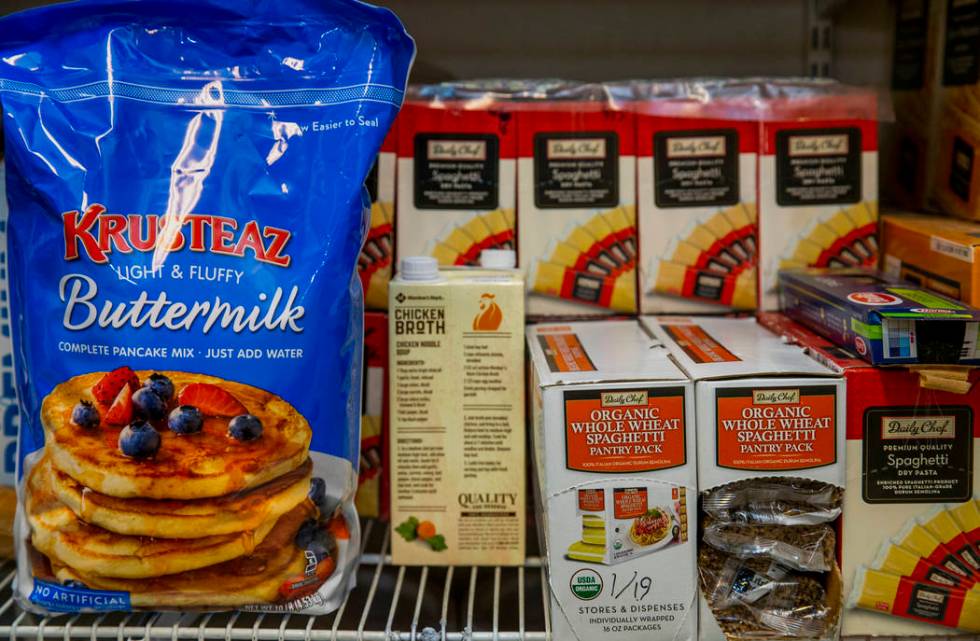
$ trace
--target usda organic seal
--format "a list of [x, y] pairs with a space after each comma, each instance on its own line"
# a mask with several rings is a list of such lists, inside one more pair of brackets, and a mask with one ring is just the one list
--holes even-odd
[[576, 598], [586, 601], [592, 600], [598, 597], [602, 593], [603, 583], [601, 577], [598, 573], [590, 569], [582, 569], [573, 574], [570, 580], [570, 587], [571, 591]]

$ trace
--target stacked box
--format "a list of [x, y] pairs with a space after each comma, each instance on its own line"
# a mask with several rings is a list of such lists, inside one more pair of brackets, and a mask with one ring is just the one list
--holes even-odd
[[387, 310], [388, 296], [388, 286], [392, 273], [394, 258], [394, 229], [396, 178], [397, 120], [384, 141], [376, 161], [366, 183], [371, 200], [370, 225], [358, 262], [358, 275], [361, 281], [365, 296], [365, 305], [366, 309]]
[[668, 348], [683, 370], [694, 380], [698, 434], [698, 487], [700, 491], [702, 534], [698, 561], [701, 590], [701, 640], [779, 637], [821, 639], [836, 639], [842, 602], [837, 540], [844, 482], [845, 388], [840, 375], [809, 358], [800, 348], [786, 345], [751, 319], [664, 316], [641, 318], [641, 324]]
[[461, 99], [444, 100], [437, 96], [425, 98], [416, 94], [404, 106], [399, 118], [397, 178], [397, 254], [399, 258], [414, 256], [433, 256], [444, 266], [478, 266], [482, 249], [515, 249], [516, 136], [513, 116], [499, 106], [480, 101]]
[[902, 207], [921, 209], [925, 206], [934, 179], [936, 146], [934, 140], [939, 106], [940, 58], [939, 45], [942, 41], [944, 0], [901, 0], [896, 3], [891, 84], [891, 96], [895, 119], [891, 126], [893, 135], [882, 135], [883, 187], [888, 192], [882, 197]]
[[363, 372], [360, 457], [359, 464], [359, 482], [355, 503], [359, 516], [371, 518], [386, 518], [388, 511], [388, 474], [386, 469], [387, 429], [388, 414], [387, 410], [388, 390], [387, 380], [388, 360], [388, 315], [380, 312], [366, 312], [364, 330], [365, 351]]
[[744, 108], [722, 101], [706, 102], [690, 99], [654, 99], [637, 103], [637, 185], [640, 250], [640, 305], [642, 313], [686, 313], [709, 312], [756, 308], [757, 217], [756, 212], [756, 172], [758, 148], [758, 123], [748, 118]]
[[780, 314], [761, 314], [760, 323], [804, 347], [811, 356], [844, 373], [847, 389], [847, 488], [844, 503], [842, 567], [845, 593], [851, 596], [843, 618], [843, 635], [923, 636], [952, 634], [955, 627], [978, 631], [980, 604], [967, 602], [967, 595], [980, 581], [980, 478], [975, 472], [980, 446], [980, 431], [976, 419], [980, 406], [980, 389], [977, 371], [970, 371], [965, 393], [924, 387], [918, 373], [902, 368], [878, 368]]
[[616, 312], [635, 313], [637, 308], [635, 274], [637, 251], [635, 209], [635, 118], [633, 112], [612, 108], [606, 102], [573, 100], [521, 104], [516, 114], [518, 121], [518, 230], [519, 264], [526, 274], [529, 295], [527, 312], [531, 315], [604, 315]]
[[980, 119], [976, 108], [980, 105], [980, 49], [977, 44], [980, 40], [980, 4], [974, 0], [947, 0], [940, 3], [944, 35], [938, 47], [941, 58], [939, 71], [941, 79], [938, 131], [933, 133], [937, 139], [936, 176], [932, 191], [932, 200], [944, 212], [967, 218], [980, 218], [980, 179], [976, 156], [977, 148], [980, 143]]
[[760, 309], [773, 310], [778, 308], [777, 283], [779, 269], [790, 267], [877, 266], [878, 171], [877, 102], [874, 94], [829, 84], [811, 89], [803, 88], [791, 95], [766, 101], [762, 113], [760, 161], [759, 165]]
[[891, 278], [882, 273], [861, 269], [845, 269], [831, 270], [814, 268], [782, 271], [779, 276], [781, 307], [785, 314], [844, 347], [851, 349], [872, 364], [885, 365], [922, 363], [972, 365], [980, 364], [980, 311], [915, 284]]
[[899, 278], [976, 307], [980, 304], [980, 223], [971, 221], [924, 214], [891, 213], [882, 217], [881, 238], [882, 270], [890, 277]]
[[696, 639], [697, 630], [695, 553], [697, 525], [687, 511], [696, 494], [695, 438], [692, 384], [663, 351], [631, 320], [529, 326], [527, 332], [533, 448], [539, 533], [550, 585], [552, 638], [565, 640], [666, 641]]

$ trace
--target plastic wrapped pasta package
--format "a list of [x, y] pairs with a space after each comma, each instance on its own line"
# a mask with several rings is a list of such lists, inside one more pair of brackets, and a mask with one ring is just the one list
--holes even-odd
[[836, 537], [832, 528], [826, 525], [800, 525], [796, 526], [756, 525], [708, 521], [704, 528], [703, 539], [706, 544], [740, 558], [762, 557], [802, 571], [823, 572], [830, 571], [834, 564], [834, 552], [836, 544]]
[[166, 3], [83, 0], [34, 10], [0, 19], [0, 89], [7, 150], [11, 321], [20, 409], [15, 597], [24, 608], [38, 613], [182, 609], [244, 609], [325, 614], [340, 606], [353, 584], [361, 541], [354, 499], [358, 469], [364, 322], [362, 287], [354, 271], [369, 222], [369, 198], [364, 186], [383, 139], [400, 107], [415, 45], [393, 13], [351, 0], [172, 0]]
[[702, 509], [715, 520], [754, 524], [794, 525], [810, 525], [833, 522], [841, 515], [841, 490], [831, 485], [802, 479], [783, 481], [776, 479], [761, 479], [753, 481], [735, 483], [706, 492], [702, 500]]
[[704, 545], [699, 553], [699, 569], [701, 586], [715, 619], [729, 639], [760, 639], [777, 637], [818, 638], [831, 629], [840, 613], [840, 607], [834, 607], [829, 599], [824, 575], [798, 572], [769, 559], [759, 558], [740, 559]]

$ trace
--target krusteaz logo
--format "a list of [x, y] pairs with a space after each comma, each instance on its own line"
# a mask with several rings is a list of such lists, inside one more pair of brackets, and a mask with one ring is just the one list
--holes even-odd
[[582, 569], [573, 574], [570, 580], [570, 589], [574, 596], [580, 600], [587, 601], [597, 598], [602, 593], [603, 584], [601, 576], [593, 570], [589, 569]]

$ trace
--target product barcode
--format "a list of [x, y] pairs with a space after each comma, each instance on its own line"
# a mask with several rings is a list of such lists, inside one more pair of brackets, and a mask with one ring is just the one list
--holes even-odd
[[882, 324], [882, 340], [885, 359], [908, 359], [917, 357], [915, 333], [915, 320], [887, 319]]

